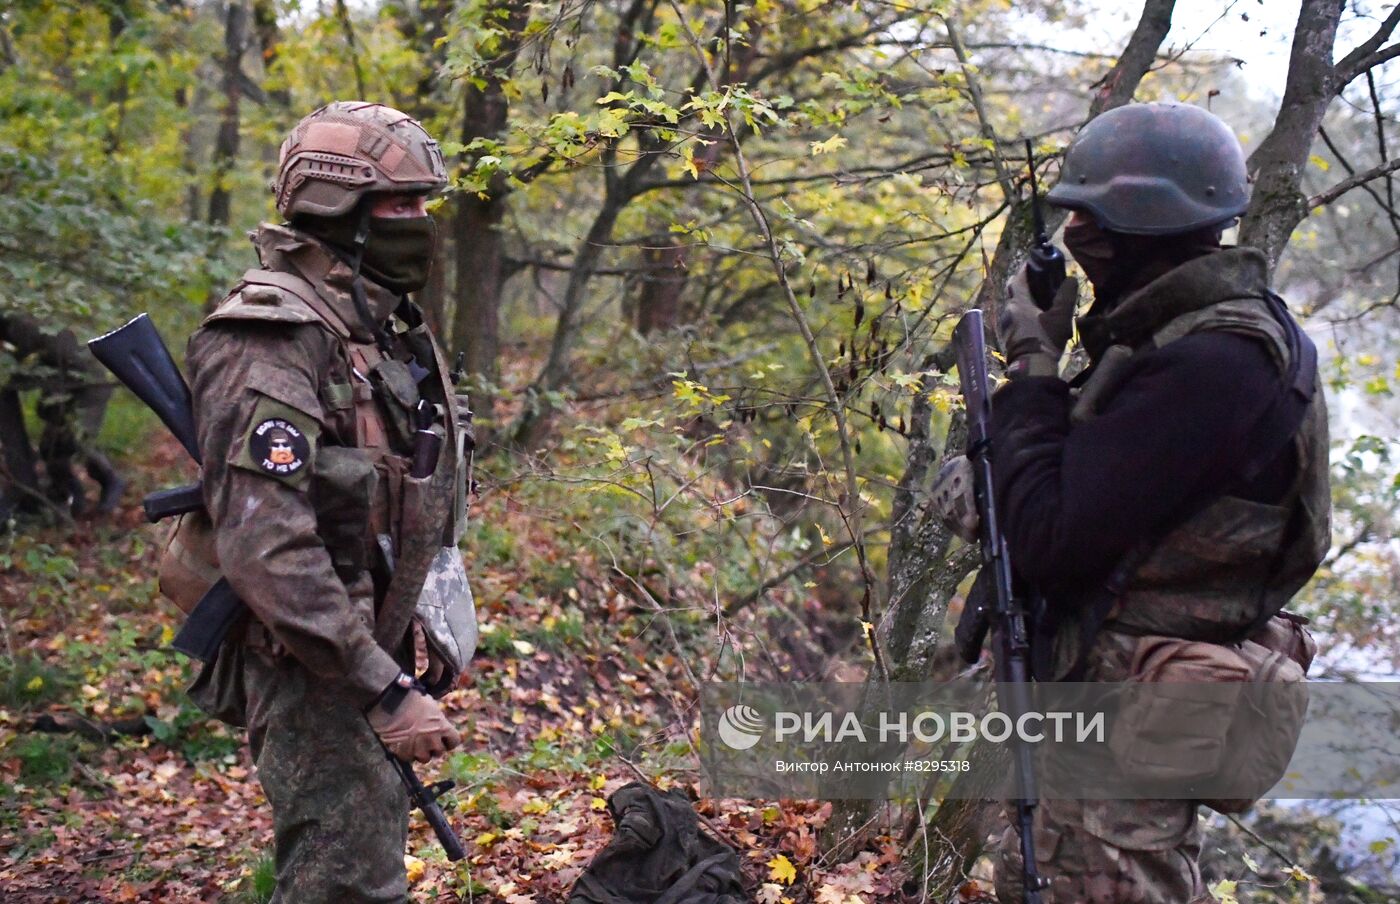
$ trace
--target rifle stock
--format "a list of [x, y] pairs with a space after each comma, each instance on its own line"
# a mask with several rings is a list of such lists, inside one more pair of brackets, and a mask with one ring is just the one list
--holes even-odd
[[[998, 707], [1015, 723], [1031, 709], [1029, 643], [1026, 608], [1015, 592], [1011, 562], [997, 517], [991, 466], [991, 399], [982, 311], [974, 309], [965, 314], [953, 332], [962, 394], [965, 400], [968, 434], [966, 453], [972, 465], [979, 521], [982, 568], [989, 571], [993, 586], [991, 624], [994, 646]], [[1039, 796], [1030, 746], [1023, 740], [1013, 740], [1012, 752], [1016, 783], [1016, 817], [1023, 862], [1023, 904], [1041, 904], [1040, 891], [1049, 884], [1038, 875], [1033, 840], [1033, 819]]]
[[87, 344], [93, 355], [158, 416], [196, 462], [200, 462], [190, 391], [160, 335], [146, 313], [142, 313], [118, 329], [91, 340]]

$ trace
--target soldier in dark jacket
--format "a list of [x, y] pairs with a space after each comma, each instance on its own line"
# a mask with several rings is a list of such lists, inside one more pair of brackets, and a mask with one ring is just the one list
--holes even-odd
[[[1094, 287], [1094, 305], [1076, 322], [1090, 367], [1070, 383], [1058, 376], [1075, 309], [1075, 284], [1069, 280], [1047, 312], [1032, 304], [1023, 270], [1009, 285], [996, 317], [1010, 380], [995, 395], [993, 410], [994, 476], [1002, 522], [1014, 566], [1049, 601], [1033, 645], [1038, 679], [1123, 682], [1133, 674], [1134, 652], [1146, 637], [1234, 645], [1259, 630], [1309, 578], [1327, 550], [1330, 514], [1326, 412], [1315, 376], [1300, 424], [1268, 415], [1301, 351], [1295, 324], [1269, 291], [1268, 261], [1254, 248], [1221, 246], [1222, 231], [1247, 209], [1248, 183], [1242, 150], [1230, 128], [1205, 110], [1185, 105], [1143, 104], [1119, 108], [1094, 119], [1074, 140], [1048, 201], [1073, 211], [1063, 241]], [[1195, 800], [1046, 800], [1036, 812], [1034, 841], [1041, 875], [1051, 877], [1046, 902], [1192, 902], [1212, 900], [1197, 867], [1201, 841]], [[1021, 901], [1019, 848], [1012, 828], [1003, 840], [998, 899]]]
[[[208, 708], [247, 725], [261, 783], [274, 810], [278, 891], [273, 900], [288, 904], [404, 901], [408, 799], [379, 742], [402, 759], [425, 761], [460, 743], [436, 701], [413, 686], [414, 636], [409, 627], [433, 558], [457, 543], [454, 503], [461, 500], [461, 446], [447, 441], [432, 476], [412, 477], [409, 460], [422, 401], [438, 433], [453, 438], [461, 429], [441, 353], [407, 294], [425, 283], [434, 252], [434, 224], [424, 207], [426, 196], [446, 183], [438, 145], [409, 116], [378, 104], [337, 102], [299, 122], [283, 146], [274, 191], [287, 225], [263, 225], [252, 236], [262, 267], [248, 272], [190, 340], [188, 354], [215, 560], [254, 617], [191, 692]], [[172, 546], [172, 551], [199, 549], [198, 542]]]

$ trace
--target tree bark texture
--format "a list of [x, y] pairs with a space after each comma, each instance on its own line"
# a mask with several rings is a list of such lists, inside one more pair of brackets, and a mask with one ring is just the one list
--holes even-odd
[[636, 329], [643, 335], [666, 331], [675, 327], [680, 321], [682, 297], [686, 283], [685, 247], [673, 239], [667, 237], [654, 239], [642, 248], [643, 274], [636, 309]]
[[208, 204], [207, 224], [227, 228], [231, 218], [231, 193], [228, 183], [236, 166], [240, 145], [240, 105], [242, 90], [241, 58], [247, 43], [248, 21], [247, 10], [241, 0], [225, 4], [224, 54], [221, 60], [222, 73], [221, 86], [224, 102], [213, 152], [213, 181]]
[[1239, 242], [1264, 251], [1271, 263], [1276, 263], [1294, 229], [1307, 215], [1306, 199], [1301, 191], [1301, 182], [1322, 118], [1338, 91], [1332, 60], [1337, 27], [1343, 5], [1342, 0], [1303, 0], [1291, 49], [1289, 71], [1282, 104], [1271, 132], [1249, 157], [1248, 167], [1255, 180], [1250, 206], [1241, 222]]
[[[491, 433], [494, 387], [499, 379], [500, 309], [504, 282], [511, 272], [505, 265], [504, 242], [500, 227], [506, 213], [510, 188], [503, 177], [496, 179], [490, 187], [486, 198], [463, 192], [456, 197], [453, 225], [455, 280], [455, 300], [451, 332], [452, 348], [465, 352], [465, 367], [483, 386], [476, 399], [479, 441]], [[506, 0], [495, 7], [504, 13], [501, 23], [505, 34], [500, 40], [500, 53], [492, 66], [483, 73], [484, 85], [466, 84], [463, 105], [462, 143], [469, 146], [476, 138], [496, 138], [506, 128], [510, 105], [503, 88], [517, 60], [521, 37], [529, 19], [529, 4], [523, 0]]]

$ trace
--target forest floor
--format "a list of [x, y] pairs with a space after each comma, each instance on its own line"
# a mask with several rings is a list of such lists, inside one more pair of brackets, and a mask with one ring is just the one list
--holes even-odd
[[[140, 495], [184, 477], [177, 446], [166, 442], [129, 455], [133, 478], [123, 508], [112, 519], [0, 535], [0, 611], [9, 667], [0, 679], [0, 899], [10, 903], [266, 901], [272, 887], [270, 816], [242, 732], [208, 720], [183, 696], [192, 673], [186, 660], [166, 648], [178, 623], [172, 606], [154, 595], [159, 531], [141, 521]], [[459, 784], [447, 800], [448, 816], [467, 846], [468, 858], [454, 868], [415, 812], [407, 861], [415, 901], [563, 902], [573, 882], [612, 835], [606, 797], [639, 777], [698, 796], [702, 788], [691, 743], [695, 720], [681, 636], [659, 624], [666, 619], [574, 543], [563, 526], [498, 492], [476, 507], [477, 526], [466, 549], [484, 630], [473, 669], [444, 703], [465, 741], [459, 752], [418, 770], [424, 779], [449, 776]], [[898, 850], [882, 837], [844, 863], [823, 863], [815, 841], [830, 808], [811, 801], [696, 800], [708, 829], [739, 850], [750, 894], [766, 903], [869, 904], [904, 901]], [[688, 640], [709, 644], [702, 622]]]

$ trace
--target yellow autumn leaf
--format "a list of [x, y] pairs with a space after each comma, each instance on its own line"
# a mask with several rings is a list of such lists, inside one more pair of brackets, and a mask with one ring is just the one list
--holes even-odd
[[548, 812], [550, 808], [549, 803], [541, 798], [533, 798], [525, 803], [522, 807], [522, 812], [531, 815], [540, 815]]
[[1287, 872], [1288, 876], [1292, 879], [1299, 882], [1312, 882], [1316, 880], [1315, 877], [1297, 865], [1291, 865]]
[[26, 690], [32, 693], [41, 690], [44, 684], [44, 679], [40, 676], [35, 675], [25, 686]]
[[485, 848], [489, 848], [498, 837], [495, 833], [489, 832], [484, 832], [476, 837], [475, 842], [479, 847]]
[[404, 854], [404, 864], [409, 885], [413, 885], [419, 882], [423, 877], [426, 871], [426, 866], [424, 861], [412, 855]]
[[812, 156], [815, 156], [826, 153], [832, 153], [847, 145], [847, 140], [838, 133], [823, 141], [815, 141], [810, 143]]
[[1237, 882], [1233, 880], [1221, 880], [1210, 888], [1211, 893], [1217, 897], [1221, 904], [1238, 904], [1238, 900], [1234, 894], [1237, 887]]
[[784, 855], [780, 854], [768, 861], [766, 865], [770, 868], [769, 878], [774, 882], [790, 885], [795, 881], [797, 874], [794, 866]]
[[606, 809], [606, 801], [600, 797], [594, 797], [590, 802], [590, 808], [595, 811], [601, 811]]
[[602, 789], [606, 783], [606, 776], [600, 773], [591, 777], [589, 784], [590, 790], [597, 791]]

